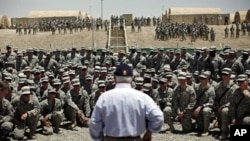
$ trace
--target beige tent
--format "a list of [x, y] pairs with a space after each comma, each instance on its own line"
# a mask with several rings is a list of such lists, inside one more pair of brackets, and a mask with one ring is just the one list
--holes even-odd
[[245, 21], [246, 15], [247, 15], [247, 11], [236, 11], [234, 18], [234, 22], [241, 22]]
[[85, 18], [87, 15], [88, 14], [84, 12], [82, 13], [81, 11], [77, 10], [73, 10], [69, 11], [30, 11], [29, 16], [31, 18], [36, 18], [51, 17], [74, 17]]
[[248, 22], [250, 22], [250, 9], [249, 9], [246, 14], [246, 16], [245, 20]]
[[221, 13], [221, 9], [219, 8], [169, 8], [169, 12], [168, 10], [169, 15], [185, 15], [200, 14], [219, 14]]
[[9, 22], [7, 16], [3, 15], [0, 15], [0, 28], [1, 28], [5, 29], [9, 27]]

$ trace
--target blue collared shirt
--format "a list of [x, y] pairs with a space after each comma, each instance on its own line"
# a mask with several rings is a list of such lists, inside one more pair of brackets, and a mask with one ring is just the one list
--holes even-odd
[[94, 141], [98, 141], [102, 140], [103, 136], [106, 135], [115, 137], [138, 136], [145, 132], [147, 128], [152, 132], [159, 132], [164, 122], [164, 118], [162, 112], [152, 99], [146, 94], [140, 91], [133, 89], [130, 84], [126, 83], [118, 83], [115, 88], [102, 94], [99, 98], [96, 104], [93, 112], [91, 118], [89, 128], [91, 137]]

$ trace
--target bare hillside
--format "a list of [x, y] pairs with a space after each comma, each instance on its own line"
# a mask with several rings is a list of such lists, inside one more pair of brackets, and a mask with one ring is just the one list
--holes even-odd
[[[19, 36], [19, 35], [15, 33], [15, 30], [0, 30], [0, 48], [5, 52], [5, 45], [9, 44], [15, 47], [17, 47], [21, 50], [31, 47], [39, 48], [50, 49], [50, 44], [53, 44], [53, 50], [57, 48], [61, 48], [63, 49], [70, 48], [73, 46], [80, 48], [82, 46], [92, 47], [92, 32], [86, 29], [81, 32], [75, 32], [72, 34], [64, 34], [66, 35], [56, 33], [56, 35], [51, 35], [51, 32], [38, 32], [37, 35], [23, 35]], [[229, 39], [231, 38], [225, 39], [224, 36], [224, 30], [225, 26], [210, 26], [213, 27], [216, 33], [216, 38], [215, 42], [205, 41], [198, 39], [195, 43], [191, 43], [190, 38], [185, 41], [181, 41], [178, 39], [173, 39], [166, 41], [160, 41], [154, 39], [155, 31], [155, 27], [142, 27], [142, 32], [138, 33], [137, 31], [131, 33], [131, 27], [127, 27], [128, 46], [135, 46], [144, 48], [153, 47], [168, 47], [172, 48], [185, 46], [190, 48], [216, 45], [218, 48], [224, 45], [229, 45], [234, 48], [238, 49], [249, 48], [250, 42], [250, 36], [246, 35], [245, 36], [241, 35], [239, 39]], [[101, 31], [94, 32], [94, 40], [97, 48], [105, 48], [107, 41], [107, 33], [103, 30], [99, 30]]]

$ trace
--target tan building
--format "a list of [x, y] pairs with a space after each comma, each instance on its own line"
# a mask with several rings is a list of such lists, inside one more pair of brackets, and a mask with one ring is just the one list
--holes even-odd
[[210, 25], [220, 25], [225, 23], [225, 20], [228, 20], [228, 23], [230, 23], [230, 14], [226, 14], [222, 13], [221, 12], [220, 8], [169, 8], [168, 13], [168, 20], [169, 20], [174, 23], [176, 22], [180, 23], [184, 22], [185, 23], [191, 23], [195, 22], [200, 23], [206, 23]]

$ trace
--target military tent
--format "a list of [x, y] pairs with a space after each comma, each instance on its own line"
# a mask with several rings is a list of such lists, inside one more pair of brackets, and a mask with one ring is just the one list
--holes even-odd
[[8, 19], [6, 15], [0, 15], [0, 28], [3, 29], [9, 28], [9, 24], [10, 24]]
[[221, 13], [221, 9], [219, 8], [169, 8], [169, 12], [168, 10], [169, 15], [185, 15], [200, 14], [219, 14]]
[[246, 16], [247, 12], [248, 11], [236, 11], [235, 14], [234, 18], [234, 22], [240, 22], [240, 23], [244, 21], [245, 21]]
[[88, 16], [87, 13], [79, 11], [80, 10], [70, 10], [68, 11], [30, 11], [29, 16], [29, 18], [37, 18], [52, 17], [71, 17], [82, 18], [86, 18]]
[[249, 9], [246, 14], [246, 16], [245, 20], [248, 22], [250, 22], [250, 9]]

